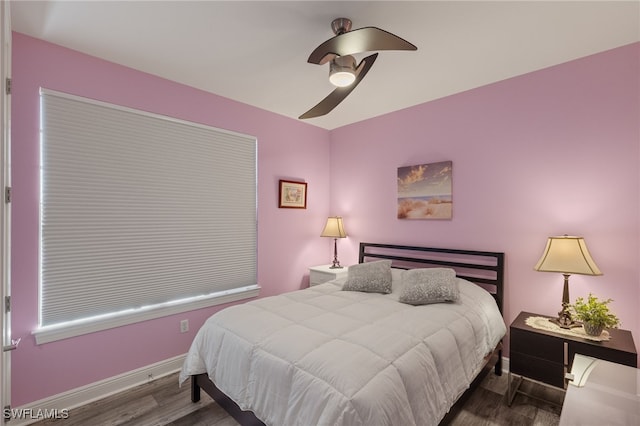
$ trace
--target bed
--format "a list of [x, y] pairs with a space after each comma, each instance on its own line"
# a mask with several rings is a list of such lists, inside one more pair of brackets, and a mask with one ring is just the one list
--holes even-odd
[[501, 375], [501, 341], [507, 331], [501, 314], [504, 288], [504, 253], [368, 243], [360, 243], [359, 264], [351, 267], [347, 278], [332, 281], [301, 290], [261, 299], [223, 309], [208, 319], [195, 337], [180, 373], [180, 384], [191, 377], [191, 400], [197, 402], [203, 389], [242, 425], [434, 425], [448, 422], [472, 390], [492, 368]]

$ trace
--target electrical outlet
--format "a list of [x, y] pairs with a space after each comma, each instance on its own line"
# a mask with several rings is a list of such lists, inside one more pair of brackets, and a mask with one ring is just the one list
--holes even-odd
[[188, 319], [185, 319], [180, 321], [180, 332], [183, 333], [188, 332], [189, 328], [189, 324]]

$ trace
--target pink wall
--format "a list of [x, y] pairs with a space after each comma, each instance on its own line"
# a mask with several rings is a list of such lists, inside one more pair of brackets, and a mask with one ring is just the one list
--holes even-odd
[[[14, 407], [184, 353], [200, 324], [217, 309], [200, 310], [38, 346], [30, 335], [37, 323], [38, 90], [40, 86], [253, 135], [258, 137], [259, 268], [258, 275], [265, 296], [306, 286], [307, 266], [329, 262], [332, 243], [317, 237], [328, 214], [343, 214], [350, 238], [339, 241], [340, 259], [345, 265], [356, 261], [359, 241], [396, 243], [504, 251], [507, 259], [506, 319], [508, 323], [522, 310], [554, 315], [560, 305], [562, 276], [532, 271], [550, 234], [583, 234], [604, 277], [572, 276], [571, 299], [589, 292], [614, 299], [613, 309], [639, 340], [640, 320], [635, 308], [640, 300], [639, 282], [640, 154], [639, 104], [640, 44], [624, 47], [334, 130], [331, 132], [15, 33], [13, 37], [13, 206], [12, 251], [13, 335], [24, 339], [12, 359]], [[402, 221], [395, 218], [396, 167], [444, 160], [453, 160], [454, 219], [449, 221]], [[281, 178], [306, 180], [309, 184], [308, 210], [277, 209], [277, 181]], [[189, 318], [192, 332], [178, 334], [178, 320]]]
[[[12, 405], [17, 406], [185, 353], [198, 328], [217, 308], [204, 309], [38, 346], [30, 332], [36, 328], [38, 319], [37, 287], [38, 283], [38, 146], [39, 86], [256, 136], [258, 140], [258, 242], [258, 280], [263, 287], [261, 295], [270, 295], [307, 286], [309, 266], [328, 263], [331, 257], [331, 242], [318, 237], [329, 212], [329, 136], [327, 131], [310, 125], [82, 54], [14, 32], [13, 39], [12, 151], [12, 178], [14, 198], [12, 204], [12, 259], [13, 337], [23, 337], [19, 349], [12, 355]], [[277, 209], [279, 178], [306, 180], [309, 185], [307, 210]], [[178, 322], [185, 318], [190, 320], [190, 332], [180, 335]]]
[[[593, 277], [575, 275], [570, 278], [570, 299], [593, 292], [596, 296], [613, 299], [612, 308], [640, 345], [639, 290], [639, 225], [640, 65], [640, 42], [631, 45], [514, 78], [335, 130], [331, 134], [331, 203], [336, 213], [344, 216], [351, 235], [340, 247], [344, 264], [357, 262], [357, 243], [361, 241], [397, 243], [506, 252], [506, 320], [508, 325], [520, 311], [556, 315], [563, 295], [561, 274], [535, 272], [533, 267], [541, 255], [548, 235], [581, 234], [605, 276]], [[453, 219], [441, 221], [412, 221], [396, 219], [397, 167], [453, 160]]]

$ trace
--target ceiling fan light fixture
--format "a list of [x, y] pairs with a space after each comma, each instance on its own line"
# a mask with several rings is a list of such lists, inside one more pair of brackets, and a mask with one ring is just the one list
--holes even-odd
[[335, 72], [330, 74], [329, 80], [334, 86], [341, 87], [345, 87], [351, 85], [355, 80], [355, 75], [350, 71], [341, 71]]
[[338, 57], [332, 60], [330, 64], [329, 80], [334, 86], [341, 87], [345, 87], [350, 85], [355, 81], [356, 77], [355, 71], [356, 67], [355, 57], [349, 55]]
[[329, 79], [332, 84], [337, 87], [316, 105], [298, 118], [307, 119], [321, 116], [330, 112], [348, 96], [360, 83], [371, 68], [379, 53], [372, 54], [363, 58], [357, 66], [355, 58], [351, 56], [381, 50], [417, 50], [416, 46], [401, 38], [389, 32], [376, 27], [368, 27], [352, 30], [352, 22], [347, 18], [337, 18], [330, 24], [335, 36], [322, 43], [312, 51], [307, 60], [311, 64], [323, 65], [329, 63]]

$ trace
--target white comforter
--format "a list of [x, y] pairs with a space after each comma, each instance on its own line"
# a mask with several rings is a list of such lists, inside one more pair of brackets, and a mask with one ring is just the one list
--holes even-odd
[[453, 303], [413, 306], [398, 302], [396, 292], [388, 295], [342, 291], [340, 281], [332, 282], [227, 308], [210, 317], [197, 334], [180, 373], [180, 384], [190, 376], [206, 372], [218, 388], [245, 410], [250, 410], [267, 425], [281, 426], [342, 425], [433, 425], [438, 423], [456, 400], [467, 388], [482, 366], [483, 359], [499, 342], [507, 330], [493, 298], [482, 288], [460, 279], [460, 302]]

